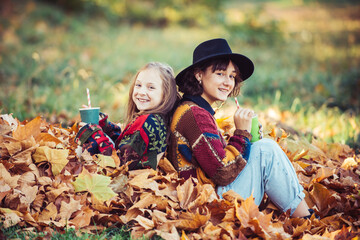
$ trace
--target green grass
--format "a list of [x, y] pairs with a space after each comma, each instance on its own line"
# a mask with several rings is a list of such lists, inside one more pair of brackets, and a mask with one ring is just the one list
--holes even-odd
[[[78, 116], [78, 108], [87, 102], [86, 95], [86, 88], [90, 88], [92, 106], [101, 106], [101, 110], [109, 114], [112, 121], [121, 122], [124, 118], [129, 83], [136, 70], [151, 60], [169, 63], [177, 73], [191, 63], [193, 49], [199, 42], [216, 37], [227, 38], [234, 52], [240, 52], [250, 57], [254, 61], [256, 68], [251, 80], [246, 81], [239, 99], [242, 104], [265, 112], [268, 107], [275, 107], [282, 111], [291, 109], [297, 120], [293, 127], [303, 131], [318, 129], [318, 125], [324, 126], [316, 135], [329, 141], [352, 143], [359, 142], [359, 128], [349, 121], [350, 116], [358, 125], [359, 121], [360, 102], [358, 98], [360, 73], [360, 36], [356, 12], [360, 9], [360, 4], [347, 5], [334, 7], [315, 3], [290, 5], [280, 1], [259, 1], [255, 4], [245, 1], [229, 1], [224, 6], [224, 17], [222, 21], [199, 27], [170, 26], [163, 28], [147, 26], [143, 24], [130, 25], [124, 22], [110, 21], [84, 13], [67, 13], [60, 9], [42, 2], [22, 1], [20, 5], [15, 5], [15, 14], [0, 19], [0, 23], [4, 31], [0, 45], [2, 53], [0, 57], [0, 113], [13, 113], [19, 120], [30, 119], [41, 114], [51, 121], [62, 122], [65, 126], [75, 121]], [[325, 108], [326, 105], [338, 106], [341, 110]], [[339, 131], [333, 131], [333, 126], [338, 126]], [[280, 93], [281, 98], [276, 101], [277, 93]], [[320, 14], [314, 15], [314, 8]]]
[[[49, 229], [45, 232], [40, 232], [31, 228], [28, 229], [22, 228], [17, 225], [10, 227], [4, 228], [0, 222], [0, 239], [16, 239], [20, 240], [31, 239], [40, 239], [63, 240], [111, 240], [125, 240], [132, 239], [128, 230], [124, 227], [120, 227], [118, 228], [114, 227], [103, 230], [96, 231], [92, 231], [92, 233], [88, 233], [81, 230], [76, 230], [72, 228], [65, 229], [64, 231], [58, 231], [54, 228], [55, 229]], [[157, 240], [163, 239], [158, 236], [154, 236], [152, 239]], [[150, 238], [145, 237], [139, 239], [145, 240]]]

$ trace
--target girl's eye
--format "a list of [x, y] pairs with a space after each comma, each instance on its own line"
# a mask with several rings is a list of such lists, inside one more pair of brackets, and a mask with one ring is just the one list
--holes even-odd
[[232, 79], [235, 79], [236, 76], [234, 75], [230, 75], [231, 80]]
[[224, 76], [224, 73], [222, 72], [216, 72], [216, 74], [220, 76]]
[[153, 86], [149, 86], [149, 89], [154, 90], [156, 88]]
[[141, 87], [141, 84], [135, 84], [136, 87]]

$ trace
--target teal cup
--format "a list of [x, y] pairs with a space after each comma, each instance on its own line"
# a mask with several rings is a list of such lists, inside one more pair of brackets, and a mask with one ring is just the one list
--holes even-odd
[[252, 137], [251, 142], [255, 142], [259, 140], [260, 140], [261, 137], [259, 124], [258, 117], [256, 114], [252, 119], [251, 132]]
[[100, 107], [94, 107], [92, 108], [81, 108], [79, 109], [81, 118], [81, 121], [87, 123], [99, 124], [99, 117]]

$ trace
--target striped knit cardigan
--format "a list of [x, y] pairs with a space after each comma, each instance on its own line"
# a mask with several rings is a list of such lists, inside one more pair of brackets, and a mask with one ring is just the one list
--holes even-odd
[[214, 112], [209, 103], [200, 96], [194, 96], [184, 95], [182, 101], [174, 113], [170, 128], [170, 140], [171, 144], [168, 148], [168, 156], [180, 176], [186, 179], [192, 176], [198, 179], [200, 183], [209, 183], [213, 185], [227, 185], [234, 180], [246, 165], [251, 146], [250, 142], [251, 134], [243, 130], [235, 130], [234, 135], [226, 142], [219, 131], [213, 116]]

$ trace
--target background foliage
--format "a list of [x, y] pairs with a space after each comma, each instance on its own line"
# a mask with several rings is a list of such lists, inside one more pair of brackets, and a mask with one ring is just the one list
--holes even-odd
[[192, 51], [197, 44], [210, 38], [222, 37], [228, 40], [234, 52], [240, 52], [248, 56], [254, 61], [256, 69], [252, 79], [246, 81], [239, 101], [279, 123], [292, 127], [299, 134], [309, 138], [318, 137], [331, 142], [347, 143], [353, 146], [359, 145], [360, 123], [359, 117], [360, 107], [360, 48], [360, 4], [356, 1], [332, 1], [312, 0], [274, 1], [258, 0], [254, 1], [186, 0], [121, 0], [75, 0], [38, 1], [24, 0], [15, 1], [5, 0], [0, 3], [1, 14], [0, 21], [0, 112], [13, 114], [21, 120], [32, 118], [40, 114], [53, 122], [62, 122], [64, 126], [78, 119], [78, 107], [86, 102], [86, 86], [90, 89], [92, 102], [110, 115], [113, 121], [121, 122], [124, 117], [129, 82], [137, 69], [149, 61], [157, 61], [169, 63], [177, 73], [191, 63]]

